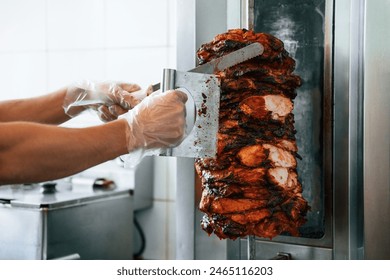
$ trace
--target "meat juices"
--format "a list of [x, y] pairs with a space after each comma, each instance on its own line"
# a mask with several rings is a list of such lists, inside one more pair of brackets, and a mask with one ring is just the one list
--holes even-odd
[[295, 139], [293, 108], [293, 100], [296, 95], [296, 89], [301, 83], [301, 79], [292, 73], [295, 67], [295, 62], [284, 48], [282, 41], [268, 34], [239, 29], [234, 29], [215, 37], [212, 42], [202, 45], [197, 54], [201, 64], [255, 42], [261, 43], [264, 47], [264, 53], [260, 56], [215, 74], [219, 77], [221, 84], [221, 92], [217, 155], [215, 159], [205, 158], [196, 160], [196, 170], [202, 181], [202, 196], [199, 208], [205, 214], [201, 222], [202, 228], [209, 234], [215, 233], [220, 239], [227, 238], [233, 239], [249, 235], [255, 235], [259, 237], [272, 238], [283, 233], [299, 236], [299, 227], [305, 223], [305, 217], [309, 207], [302, 195], [302, 188], [297, 176], [297, 147]]

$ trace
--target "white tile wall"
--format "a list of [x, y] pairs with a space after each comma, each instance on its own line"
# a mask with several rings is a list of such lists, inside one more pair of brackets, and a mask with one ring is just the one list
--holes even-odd
[[26, 52], [11, 53], [7, 52], [0, 52], [0, 83], [1, 87], [0, 94], [0, 100], [12, 98], [23, 98], [41, 94], [46, 93], [46, 71], [47, 67], [46, 62], [46, 56], [44, 52], [34, 51], [30, 53]]
[[133, 82], [138, 84], [143, 87], [146, 87], [151, 84], [160, 82], [162, 75], [162, 69], [168, 65], [168, 56], [169, 48], [165, 47], [143, 47], [145, 48], [123, 49], [115, 49], [107, 51], [107, 64], [106, 71], [107, 69], [106, 77], [111, 80], [119, 80]]
[[168, 36], [169, 31], [168, 28], [168, 0], [149, 0], [145, 1], [133, 0], [111, 0], [106, 2], [107, 19], [107, 35], [110, 34], [106, 42], [108, 47], [120, 48], [133, 47], [158, 46], [167, 46], [169, 37]]
[[46, 19], [45, 21], [46, 11], [45, 6], [46, 0], [36, 0], [32, 1], [22, 0], [1, 0], [0, 5], [0, 52], [7, 52], [39, 50], [44, 50], [46, 41]]
[[[176, 0], [0, 0], [0, 100], [38, 95], [54, 90], [80, 79], [105, 80], [117, 80], [139, 83], [142, 87], [160, 81], [162, 67], [175, 67], [175, 37]], [[144, 228], [147, 240], [147, 246], [144, 257], [150, 259], [174, 259], [175, 221], [175, 191], [172, 187], [174, 179], [173, 161], [169, 159], [156, 159], [155, 174], [159, 177], [155, 181], [155, 200], [154, 207], [137, 213], [137, 217]], [[70, 122], [75, 126], [82, 126], [87, 121], [81, 117]]]
[[93, 50], [80, 50], [58, 51], [53, 51], [48, 53], [48, 85], [49, 91], [57, 89], [60, 85], [66, 85], [78, 80], [86, 79], [100, 81], [105, 80], [105, 51], [92, 49]]
[[104, 35], [105, 19], [104, 0], [49, 0], [47, 3], [47, 46], [49, 50], [97, 49], [96, 48], [102, 49], [104, 45], [105, 33]]

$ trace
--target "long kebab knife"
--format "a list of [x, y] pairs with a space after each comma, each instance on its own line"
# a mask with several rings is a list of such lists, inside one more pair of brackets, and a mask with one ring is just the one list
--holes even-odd
[[[220, 90], [220, 84], [219, 79], [213, 74], [253, 58], [262, 54], [265, 48], [259, 43], [254, 43], [206, 63], [186, 72], [183, 72], [172, 69], [164, 69], [161, 85], [161, 90], [164, 91], [172, 89], [185, 89], [189, 94], [189, 99], [186, 106], [187, 112], [187, 125], [186, 136], [182, 143], [176, 147], [164, 150], [159, 155], [179, 157], [204, 158], [212, 158], [216, 156], [217, 148], [217, 138], [219, 114]], [[161, 84], [155, 84], [152, 89], [159, 89]]]

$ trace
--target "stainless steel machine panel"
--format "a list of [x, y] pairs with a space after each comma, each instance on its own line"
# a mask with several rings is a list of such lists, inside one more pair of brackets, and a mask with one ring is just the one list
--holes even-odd
[[365, 76], [364, 81], [364, 112], [364, 182], [364, 247], [365, 259], [390, 259], [390, 146], [389, 142], [390, 136], [390, 69], [388, 63], [390, 56], [389, 48], [390, 40], [389, 34], [390, 20], [390, 1], [370, 0], [366, 1], [365, 40], [364, 50], [365, 54], [364, 69]]

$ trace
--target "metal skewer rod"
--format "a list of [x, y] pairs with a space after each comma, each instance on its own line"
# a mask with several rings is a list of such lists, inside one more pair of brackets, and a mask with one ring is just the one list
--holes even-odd
[[255, 235], [250, 235], [248, 236], [247, 247], [247, 252], [248, 260], [255, 260], [256, 258], [256, 244]]

